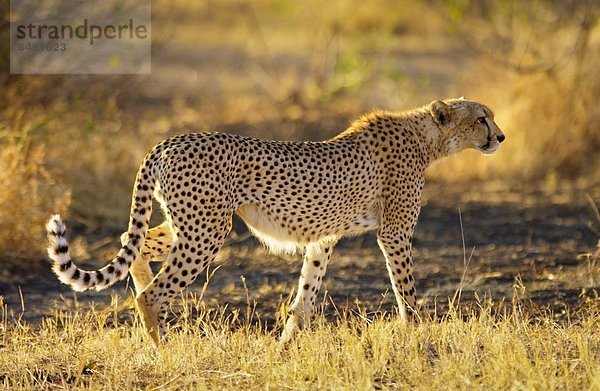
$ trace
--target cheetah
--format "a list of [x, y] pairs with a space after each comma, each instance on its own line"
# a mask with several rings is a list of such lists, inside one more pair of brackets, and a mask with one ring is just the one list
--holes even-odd
[[[136, 291], [136, 305], [145, 329], [157, 344], [165, 334], [166, 306], [180, 291], [189, 286], [216, 256], [231, 228], [233, 215], [238, 214], [253, 234], [272, 251], [303, 252], [304, 256], [298, 287], [280, 341], [288, 341], [311, 319], [318, 293], [335, 244], [342, 237], [376, 230], [378, 244], [383, 254], [399, 310], [399, 318], [405, 322], [416, 316], [415, 281], [413, 275], [412, 236], [420, 211], [425, 169], [434, 161], [471, 147], [489, 155], [496, 151], [505, 137], [494, 121], [494, 113], [483, 104], [459, 98], [435, 101], [419, 108], [402, 112], [375, 111], [359, 118], [340, 134], [323, 142], [297, 142], [267, 141], [225, 133], [209, 132], [177, 135], [160, 142], [144, 157], [135, 180], [128, 231], [122, 236], [122, 246], [115, 258], [100, 270], [86, 271], [78, 268], [71, 259], [64, 225], [59, 215], [52, 216], [47, 223], [48, 251], [53, 270], [61, 281], [77, 291], [91, 289], [102, 290], [131, 273]], [[148, 230], [153, 198], [160, 203], [166, 220], [160, 225]], [[161, 270], [153, 276], [148, 260], [164, 260]]]

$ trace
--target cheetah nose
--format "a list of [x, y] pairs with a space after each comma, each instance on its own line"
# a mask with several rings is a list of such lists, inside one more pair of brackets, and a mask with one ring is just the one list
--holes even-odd
[[501, 143], [505, 140], [505, 136], [502, 134], [501, 134], [497, 136], [497, 139], [499, 143]]

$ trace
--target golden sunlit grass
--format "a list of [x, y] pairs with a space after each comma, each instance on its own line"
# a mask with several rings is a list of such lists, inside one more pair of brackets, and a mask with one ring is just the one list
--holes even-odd
[[406, 326], [388, 317], [370, 317], [363, 313], [343, 311], [332, 323], [319, 317], [312, 327], [283, 349], [277, 343], [277, 330], [267, 331], [262, 327], [243, 322], [234, 313], [224, 317], [225, 310], [202, 311], [194, 318], [182, 313], [169, 333], [170, 341], [156, 349], [136, 321], [133, 325], [119, 322], [110, 310], [67, 313], [56, 312], [36, 327], [4, 319], [2, 324], [0, 364], [0, 385], [12, 389], [53, 388], [127, 389], [131, 388], [162, 389], [403, 389], [533, 389], [600, 390], [600, 315], [598, 303], [591, 302], [559, 323], [550, 312], [536, 311], [529, 314], [517, 300], [511, 306], [482, 302], [468, 310], [452, 310], [440, 320], [426, 319], [420, 323]]
[[56, 210], [65, 210], [70, 203], [70, 194], [44, 166], [45, 150], [43, 145], [36, 145], [27, 134], [27, 129], [20, 128], [18, 121], [12, 123], [17, 129], [3, 127], [0, 122], [0, 204], [0, 245], [3, 255], [24, 258], [39, 256], [45, 245], [39, 240], [44, 234], [44, 225], [48, 215]]

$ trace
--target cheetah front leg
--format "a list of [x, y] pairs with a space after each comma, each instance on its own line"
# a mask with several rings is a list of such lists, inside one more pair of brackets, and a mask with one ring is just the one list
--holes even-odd
[[378, 243], [383, 253], [386, 260], [386, 265], [392, 285], [399, 309], [400, 319], [405, 322], [411, 317], [416, 315], [416, 301], [413, 272], [413, 265], [411, 243], [412, 231], [410, 235], [406, 235], [400, 227], [394, 226], [392, 227], [386, 227], [378, 232]]
[[401, 186], [397, 183], [391, 183], [384, 193], [381, 205], [380, 218], [380, 224], [377, 234], [377, 240], [386, 260], [386, 264], [399, 310], [400, 319], [405, 322], [412, 318], [418, 317], [416, 309], [415, 282], [413, 274], [412, 239], [417, 219], [420, 212], [420, 201], [423, 179], [421, 176], [420, 181], [421, 186], [408, 197], [400, 192]]
[[301, 329], [308, 323], [313, 315], [316, 298], [320, 289], [324, 275], [332, 253], [333, 247], [335, 243], [325, 245], [317, 244], [311, 244], [307, 246], [299, 281], [298, 291], [290, 309], [290, 314], [283, 332], [280, 338], [280, 343], [285, 343], [291, 339]]

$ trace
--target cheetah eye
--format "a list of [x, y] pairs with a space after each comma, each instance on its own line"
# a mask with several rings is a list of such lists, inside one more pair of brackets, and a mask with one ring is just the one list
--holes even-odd
[[479, 117], [477, 120], [478, 123], [485, 125], [487, 125], [486, 118], [487, 117]]

